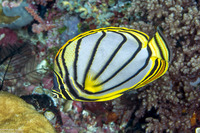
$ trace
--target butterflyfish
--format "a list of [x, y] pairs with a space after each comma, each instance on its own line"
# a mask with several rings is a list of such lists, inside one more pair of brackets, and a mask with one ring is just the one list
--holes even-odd
[[79, 35], [68, 41], [62, 46], [56, 55], [54, 61], [54, 87], [53, 92], [58, 98], [62, 98], [70, 100], [89, 102], [106, 101], [114, 99], [121, 96], [126, 92], [130, 90], [139, 88], [161, 77], [168, 69], [170, 60], [171, 60], [170, 49], [164, 36], [159, 28], [150, 40], [148, 35], [142, 32], [137, 30], [119, 27], [108, 27], [88, 31]]

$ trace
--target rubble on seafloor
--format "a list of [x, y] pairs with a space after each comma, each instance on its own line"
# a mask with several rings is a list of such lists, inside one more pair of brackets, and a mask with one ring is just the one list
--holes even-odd
[[[36, 98], [40, 94], [38, 103], [42, 103], [41, 98], [46, 94], [52, 100], [52, 95], [51, 90], [53, 86], [53, 60], [58, 50], [67, 40], [72, 38], [78, 34], [91, 29], [110, 26], [117, 26], [130, 28], [142, 31], [152, 37], [158, 26], [162, 28], [172, 50], [173, 57], [169, 69], [165, 75], [152, 83], [142, 88], [129, 92], [123, 96], [114, 100], [105, 102], [79, 102], [53, 98], [53, 103], [48, 106], [43, 106], [37, 110], [48, 119], [58, 132], [72, 132], [76, 133], [81, 132], [106, 132], [110, 133], [119, 132], [125, 132], [129, 133], [136, 132], [145, 132], [149, 133], [166, 132], [191, 133], [199, 130], [200, 124], [200, 81], [200, 27], [200, 5], [199, 1], [193, 0], [179, 0], [151, 1], [145, 0], [141, 1], [137, 0], [121, 0], [117, 1], [111, 0], [91, 0], [87, 1], [77, 0], [35, 0], [31, 1], [27, 0], [12, 1], [6, 0], [0, 0], [0, 78], [2, 90], [20, 96], [27, 95]], [[29, 13], [24, 7], [28, 7]]]

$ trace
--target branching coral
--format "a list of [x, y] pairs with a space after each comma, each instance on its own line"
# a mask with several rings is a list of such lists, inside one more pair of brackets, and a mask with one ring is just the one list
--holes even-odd
[[55, 25], [48, 24], [39, 16], [37, 14], [33, 9], [29, 7], [25, 7], [25, 8], [34, 18], [36, 20], [40, 23], [38, 24], [33, 24], [32, 27], [32, 31], [35, 33], [39, 33], [43, 31], [47, 31], [53, 28], [55, 28]]
[[[199, 96], [200, 93], [199, 86], [192, 86], [190, 82], [196, 81], [200, 76], [200, 64], [199, 66], [200, 58], [200, 37], [199, 32], [200, 18], [199, 9], [196, 1], [186, 1], [188, 0], [180, 1], [171, 0], [163, 1], [141, 1], [133, 0], [131, 6], [128, 10], [126, 17], [129, 17], [130, 15], [135, 16], [132, 20], [127, 23], [131, 24], [127, 27], [140, 30], [151, 35], [154, 27], [160, 26], [164, 29], [164, 33], [167, 37], [171, 48], [173, 52], [173, 59], [170, 65], [169, 72], [146, 88], [147, 89], [143, 91], [139, 91], [138, 99], [140, 104], [133, 116], [134, 116], [133, 127], [136, 126], [137, 122], [142, 120], [146, 120], [143, 127], [145, 128], [146, 132], [190, 132], [194, 131], [194, 127], [199, 125], [197, 121], [198, 117], [194, 117], [194, 113], [199, 112], [198, 110], [200, 101]], [[146, 115], [150, 112], [153, 115]], [[122, 25], [126, 27], [128, 25]]]
[[[134, 0], [131, 7], [127, 9], [129, 12], [125, 15], [127, 16], [131, 15], [140, 14], [140, 16], [136, 17], [134, 21], [128, 23], [132, 24], [129, 27], [141, 30], [150, 35], [152, 35], [153, 28], [157, 26], [164, 28], [164, 33], [167, 37], [174, 57], [170, 69], [170, 77], [174, 81], [178, 81], [183, 78], [189, 81], [196, 80], [200, 75], [199, 71], [200, 71], [199, 59], [200, 49], [200, 38], [199, 27], [200, 23], [199, 16], [200, 16], [198, 7], [196, 1], [190, 1], [190, 2], [186, 0], [182, 1], [175, 1], [171, 0], [163, 1], [143, 1], [141, 2]], [[141, 10], [145, 9], [146, 11]]]
[[[183, 89], [182, 92], [177, 93], [176, 91], [169, 89], [165, 89], [155, 86], [157, 87], [152, 87], [140, 93], [138, 97], [142, 102], [142, 106], [135, 112], [135, 118], [136, 116], [135, 122], [138, 118], [139, 119], [145, 115], [146, 111], [148, 111], [152, 113], [153, 114], [145, 119], [147, 123], [145, 127], [146, 128], [146, 132], [165, 132], [163, 131], [170, 132], [187, 132], [189, 133], [191, 130], [191, 124], [190, 119], [195, 111], [198, 110], [199, 106], [200, 106], [198, 101], [200, 100], [197, 96], [200, 94], [200, 90], [198, 90], [191, 88], [186, 91], [186, 89]], [[156, 112], [151, 112], [152, 110], [153, 108]], [[157, 118], [152, 116], [157, 115]]]

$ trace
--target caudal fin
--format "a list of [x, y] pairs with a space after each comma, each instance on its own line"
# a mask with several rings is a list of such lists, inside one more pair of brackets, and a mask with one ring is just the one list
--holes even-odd
[[170, 48], [167, 40], [164, 36], [160, 29], [161, 28], [157, 28], [157, 31], [154, 36], [150, 41], [149, 44], [148, 44], [152, 52], [152, 56], [155, 57], [162, 59], [168, 62], [172, 61], [171, 60], [171, 50]]

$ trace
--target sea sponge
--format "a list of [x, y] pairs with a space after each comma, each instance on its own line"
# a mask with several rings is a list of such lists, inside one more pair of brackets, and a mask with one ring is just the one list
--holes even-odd
[[25, 1], [27, 0], [21, 0], [17, 2], [17, 3], [13, 1], [11, 2], [7, 1], [3, 1], [1, 5], [0, 6], [0, 27], [7, 27], [11, 29], [18, 29], [22, 28], [22, 27], [27, 25], [33, 21], [33, 17], [28, 13], [24, 7], [26, 7], [30, 5]]
[[45, 117], [41, 114], [37, 112], [33, 106], [25, 102], [25, 101], [18, 97], [12, 94], [5, 92], [0, 92], [0, 132], [1, 130], [4, 132], [16, 132], [33, 133], [37, 132], [38, 133], [42, 133], [46, 132], [51, 133], [55, 133], [55, 129], [53, 127]]

